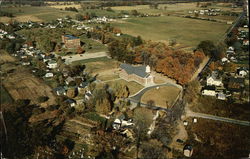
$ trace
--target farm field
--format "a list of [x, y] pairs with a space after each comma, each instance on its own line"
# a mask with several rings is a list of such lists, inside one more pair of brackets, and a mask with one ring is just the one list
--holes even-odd
[[166, 108], [167, 107], [166, 102], [168, 102], [168, 105], [171, 106], [173, 105], [177, 97], [180, 92], [180, 89], [174, 86], [161, 86], [163, 87], [159, 87], [159, 89], [154, 88], [149, 90], [142, 96], [141, 101], [142, 103], [146, 103], [151, 100], [154, 101], [154, 105], [155, 105]]
[[197, 46], [200, 41], [205, 40], [209, 40], [216, 41], [220, 39], [228, 28], [229, 25], [222, 23], [213, 22], [193, 19], [179, 17], [171, 16], [162, 16], [160, 17], [152, 17], [136, 18], [132, 18], [125, 20], [121, 22], [113, 23], [114, 26], [119, 27], [122, 31], [124, 33], [136, 36], [140, 35], [143, 39], [157, 41], [167, 41], [176, 40], [177, 43], [184, 45], [193, 47]]
[[35, 77], [31, 74], [29, 73], [25, 70], [18, 70], [20, 71], [15, 71], [14, 73], [9, 75], [3, 82], [4, 87], [6, 88], [11, 96], [14, 100], [23, 99], [30, 99], [32, 104], [36, 104], [38, 101], [37, 102], [38, 97], [43, 96], [47, 96], [50, 98], [49, 99], [44, 105], [46, 108], [46, 105], [51, 105], [56, 104], [56, 102], [54, 94], [52, 93], [52, 89], [43, 82], [42, 80]]
[[[2, 7], [1, 9], [8, 12], [13, 13], [15, 17], [12, 19], [17, 20], [23, 22], [30, 20], [33, 21], [49, 21], [54, 20], [58, 18], [61, 18], [66, 16], [70, 16], [74, 17], [77, 12], [66, 11], [55, 8], [47, 7], [37, 7], [25, 6], [23, 7]], [[4, 18], [0, 19], [1, 21], [3, 20], [7, 21], [11, 19], [10, 18], [2, 17]]]
[[[189, 123], [186, 129], [188, 133], [189, 138], [184, 144], [188, 143], [192, 145], [194, 149], [193, 153], [192, 158], [196, 159], [201, 158], [211, 159], [218, 158], [236, 159], [237, 158], [247, 158], [249, 154], [250, 144], [250, 131], [249, 127], [242, 126], [231, 124], [215, 121], [204, 119], [198, 119], [198, 123], [192, 123], [192, 119], [188, 117], [187, 121]], [[178, 158], [177, 155], [173, 157]]]

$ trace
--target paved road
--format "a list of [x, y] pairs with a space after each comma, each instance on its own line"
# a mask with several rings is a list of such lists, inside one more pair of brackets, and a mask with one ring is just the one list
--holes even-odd
[[188, 110], [186, 115], [188, 116], [201, 118], [214, 120], [219, 121], [230, 123], [237, 124], [237, 125], [250, 126], [250, 121], [246, 121], [240, 120], [229, 118], [216, 116], [208, 114], [200, 113], [189, 111]]
[[106, 52], [98, 52], [94, 53], [90, 53], [80, 54], [82, 55], [78, 54], [65, 56], [62, 56], [62, 59], [65, 59], [65, 63], [68, 64], [73, 63], [71, 62], [82, 60], [94, 58], [106, 57], [108, 56]]

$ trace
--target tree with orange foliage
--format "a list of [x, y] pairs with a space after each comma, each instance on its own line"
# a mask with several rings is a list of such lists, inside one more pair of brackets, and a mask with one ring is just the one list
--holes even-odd
[[86, 51], [81, 47], [80, 46], [77, 48], [77, 52], [78, 54], [82, 54]]

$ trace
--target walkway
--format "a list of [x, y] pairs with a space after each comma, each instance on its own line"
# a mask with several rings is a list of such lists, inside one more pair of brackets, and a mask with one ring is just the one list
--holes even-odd
[[246, 121], [240, 120], [229, 118], [217, 116], [212, 115], [208, 114], [200, 113], [189, 111], [188, 112], [187, 110], [186, 115], [190, 117], [195, 117], [207, 119], [211, 119], [212, 120], [225, 122], [229, 123], [238, 124], [236, 125], [250, 126], [250, 121]]

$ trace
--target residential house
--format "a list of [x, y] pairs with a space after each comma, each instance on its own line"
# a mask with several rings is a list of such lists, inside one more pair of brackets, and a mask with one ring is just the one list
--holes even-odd
[[71, 49], [75, 49], [79, 47], [80, 47], [80, 38], [78, 37], [76, 37], [72, 35], [63, 35], [62, 37], [62, 41], [65, 45], [65, 47]]
[[247, 70], [243, 68], [239, 68], [238, 70], [237, 68], [237, 75], [241, 77], [245, 77], [248, 73], [248, 70]]
[[121, 71], [119, 74], [120, 78], [121, 78], [127, 81], [134, 81], [145, 86], [148, 85], [150, 85], [154, 83], [154, 78], [151, 74], [150, 68], [147, 64], [147, 66], [144, 65], [140, 66], [134, 66], [127, 64], [122, 64], [120, 65]]
[[202, 95], [211, 96], [216, 96], [217, 92], [216, 94], [216, 90], [215, 86], [206, 86], [206, 87], [202, 89]]
[[68, 76], [65, 80], [65, 83], [68, 85], [73, 82], [75, 82], [74, 78], [73, 78], [69, 76], [69, 78]]
[[72, 107], [76, 106], [76, 101], [72, 99], [68, 99], [64, 101], [65, 103]]
[[87, 90], [84, 97], [85, 97], [85, 100], [89, 100], [92, 96], [92, 95], [91, 91]]
[[193, 149], [191, 145], [185, 145], [183, 149], [184, 156], [189, 157], [191, 157], [193, 152]]
[[221, 60], [222, 63], [226, 63], [231, 62], [225, 57], [224, 56]]
[[53, 90], [57, 93], [56, 94], [60, 96], [61, 95], [66, 95], [66, 89], [63, 87], [61, 86], [56, 88]]
[[207, 86], [222, 86], [223, 85], [222, 80], [221, 76], [220, 78], [218, 72], [219, 71], [213, 71], [211, 76], [208, 76], [207, 79]]
[[57, 62], [53, 60], [51, 60], [50, 62], [49, 60], [47, 67], [51, 69], [53, 69], [57, 67]]
[[133, 124], [131, 119], [127, 120], [125, 120], [125, 116], [126, 115], [122, 114], [121, 115], [117, 117], [113, 123], [113, 125], [112, 125], [115, 130], [117, 130], [121, 128], [129, 127], [134, 125], [134, 122]]
[[216, 99], [222, 100], [226, 100], [226, 94], [222, 93], [224, 92], [220, 92], [218, 93], [217, 93], [216, 97], [218, 98]]
[[234, 92], [240, 92], [245, 86], [245, 79], [241, 77], [230, 77], [228, 85], [228, 90]]
[[49, 78], [54, 76], [53, 73], [46, 73], [45, 76], [47, 78]]

